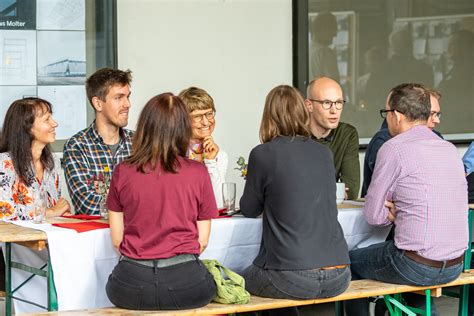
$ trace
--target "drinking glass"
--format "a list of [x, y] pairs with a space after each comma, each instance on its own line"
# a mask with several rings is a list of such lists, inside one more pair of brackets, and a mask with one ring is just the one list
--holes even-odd
[[227, 209], [227, 213], [235, 211], [236, 186], [236, 183], [230, 182], [226, 182], [222, 184], [222, 189], [223, 207]]
[[344, 200], [345, 196], [345, 183], [337, 182], [336, 185], [336, 203], [338, 204], [342, 204]]
[[38, 224], [40, 224], [45, 223], [46, 211], [46, 203], [47, 199], [44, 193], [45, 192], [39, 192], [35, 195], [34, 199], [33, 212], [33, 223]]
[[100, 216], [104, 219], [108, 219], [108, 209], [106, 203], [106, 199], [104, 196], [101, 200], [100, 205]]

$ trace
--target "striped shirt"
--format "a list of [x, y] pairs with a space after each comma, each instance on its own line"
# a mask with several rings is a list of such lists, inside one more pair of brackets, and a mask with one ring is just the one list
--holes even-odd
[[392, 223], [387, 219], [388, 209], [383, 205], [386, 200], [394, 202], [396, 207], [395, 234], [394, 242], [398, 249], [416, 251], [419, 255], [429, 259], [441, 261], [460, 257], [467, 248], [468, 240], [468, 215], [467, 186], [462, 162], [454, 145], [441, 139], [424, 125], [418, 125], [386, 142], [379, 151], [371, 183], [368, 190], [364, 211], [367, 221], [373, 225], [388, 225]]
[[104, 167], [109, 167], [109, 180], [112, 175], [114, 166], [130, 156], [132, 148], [132, 140], [133, 132], [126, 129], [120, 129], [120, 139], [117, 151], [113, 155], [108, 145], [104, 143], [102, 138], [99, 134], [94, 121], [89, 127], [79, 132], [70, 138], [66, 143], [64, 147], [63, 166], [68, 190], [76, 212], [91, 215], [98, 215], [100, 212], [99, 207], [102, 196], [98, 193], [94, 187], [94, 179], [104, 174]]

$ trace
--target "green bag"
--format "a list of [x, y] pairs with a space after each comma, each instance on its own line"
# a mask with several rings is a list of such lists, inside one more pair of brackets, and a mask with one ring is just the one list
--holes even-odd
[[243, 277], [227, 268], [226, 268], [216, 260], [201, 260], [213, 277], [216, 284], [217, 294], [213, 301], [224, 304], [244, 304], [250, 302], [250, 293], [245, 290], [245, 281]]

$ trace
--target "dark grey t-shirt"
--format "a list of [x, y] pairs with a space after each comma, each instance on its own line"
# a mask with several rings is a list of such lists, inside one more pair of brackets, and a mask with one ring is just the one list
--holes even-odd
[[118, 149], [120, 142], [117, 143], [113, 145], [107, 145], [111, 151], [112, 155], [112, 157], [114, 157]]
[[256, 217], [263, 213], [263, 233], [260, 251], [253, 263], [262, 268], [277, 270], [304, 270], [345, 264], [349, 264], [348, 248], [340, 225], [337, 218], [335, 171], [331, 151], [326, 147], [317, 143], [313, 140], [301, 137], [278, 137], [273, 140], [255, 147], [250, 153], [247, 178], [243, 195], [240, 201], [240, 207], [243, 214], [248, 217]]

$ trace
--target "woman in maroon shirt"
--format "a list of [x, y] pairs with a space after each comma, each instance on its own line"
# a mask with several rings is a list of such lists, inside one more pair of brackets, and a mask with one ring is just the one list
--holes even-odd
[[110, 275], [106, 288], [107, 294], [111, 302], [122, 308], [142, 310], [169, 310], [195, 308], [203, 306], [210, 302], [215, 295], [216, 288], [213, 279], [198, 257], [207, 245], [210, 231], [211, 219], [217, 217], [217, 209], [208, 172], [203, 164], [185, 158], [191, 134], [191, 125], [187, 111], [181, 99], [169, 92], [154, 97], [146, 104], [140, 115], [133, 141], [132, 155], [122, 163], [115, 167], [107, 201], [112, 241], [122, 255], [121, 260]]

